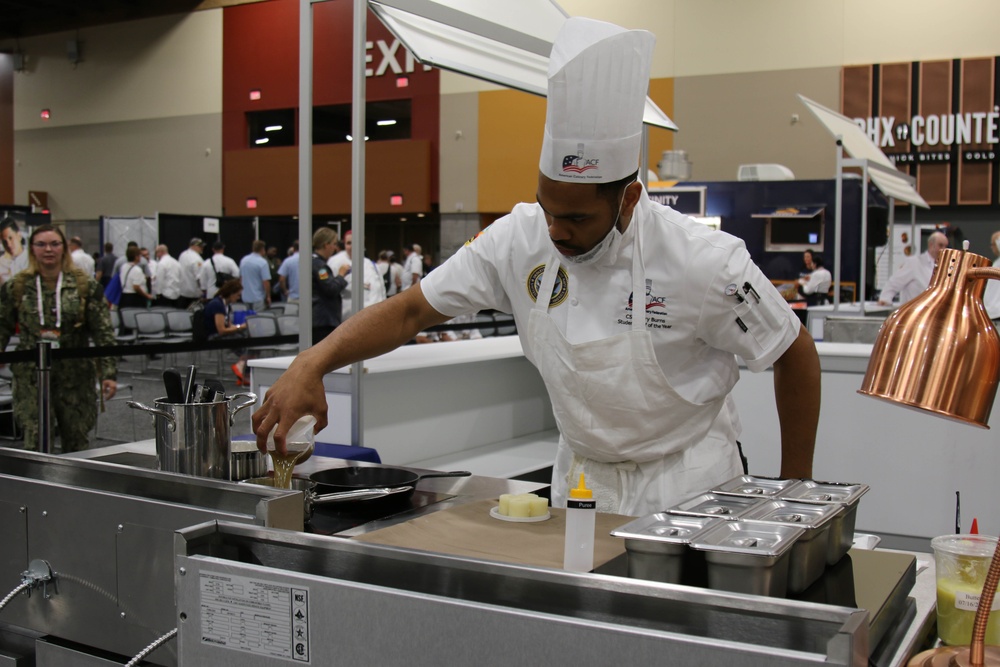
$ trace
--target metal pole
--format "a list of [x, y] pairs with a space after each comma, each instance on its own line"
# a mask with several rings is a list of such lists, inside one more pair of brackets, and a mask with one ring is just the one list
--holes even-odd
[[867, 261], [868, 241], [867, 237], [868, 207], [868, 187], [869, 175], [868, 171], [867, 160], [865, 160], [862, 169], [863, 173], [862, 182], [861, 221], [861, 236], [860, 240], [861, 254], [860, 277], [858, 287], [860, 291], [860, 296], [859, 300], [861, 317], [865, 316], [866, 287], [867, 271]]
[[887, 240], [888, 246], [887, 251], [888, 255], [887, 260], [887, 279], [892, 275], [894, 263], [893, 264], [894, 254], [894, 230], [895, 208], [895, 197], [889, 197], [888, 222], [888, 229]]
[[299, 271], [299, 350], [303, 351], [312, 345], [312, 253], [312, 115], [313, 37], [312, 0], [299, 0], [299, 100], [298, 189]]
[[42, 340], [37, 343], [37, 378], [38, 400], [38, 451], [46, 454], [50, 453], [52, 433], [51, 424], [51, 407], [50, 384], [51, 362], [51, 341]]
[[638, 178], [644, 187], [648, 189], [648, 173], [649, 169], [648, 164], [649, 144], [649, 126], [643, 122], [642, 129], [640, 151], [640, 165]]
[[836, 172], [835, 195], [835, 211], [834, 270], [833, 278], [834, 292], [834, 313], [839, 311], [840, 299], [841, 267], [842, 207], [843, 167], [842, 138], [839, 134], [836, 138]]
[[[352, 312], [358, 313], [362, 309], [364, 289], [364, 262], [365, 191], [366, 53], [367, 0], [354, 0], [352, 98], [352, 259]], [[351, 367], [352, 415], [352, 446], [363, 446], [363, 385], [362, 381], [364, 362], [359, 360]]]

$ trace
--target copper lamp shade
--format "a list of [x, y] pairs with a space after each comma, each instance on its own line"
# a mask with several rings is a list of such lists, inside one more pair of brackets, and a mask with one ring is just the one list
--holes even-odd
[[881, 328], [859, 393], [886, 400], [985, 428], [993, 405], [1000, 373], [1000, 338], [984, 307], [982, 299], [987, 278], [1000, 279], [1000, 269], [990, 268], [991, 260], [964, 250], [945, 249], [940, 252], [930, 284], [926, 291], [894, 312]]

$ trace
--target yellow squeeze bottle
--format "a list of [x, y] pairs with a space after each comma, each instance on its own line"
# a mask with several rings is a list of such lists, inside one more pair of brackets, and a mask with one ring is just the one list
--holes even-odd
[[592, 491], [585, 486], [585, 475], [581, 473], [578, 486], [570, 490], [567, 502], [564, 553], [564, 569], [579, 572], [590, 572], [593, 568], [596, 507]]

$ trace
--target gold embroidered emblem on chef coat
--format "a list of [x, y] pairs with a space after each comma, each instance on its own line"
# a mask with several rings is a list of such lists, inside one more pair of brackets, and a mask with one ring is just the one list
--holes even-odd
[[[556, 307], [562, 304], [566, 299], [568, 295], [568, 275], [563, 266], [559, 266], [557, 274], [549, 304], [550, 309]], [[545, 264], [541, 264], [533, 269], [529, 275], [526, 284], [527, 290], [532, 301], [537, 301], [538, 294], [546, 266]]]

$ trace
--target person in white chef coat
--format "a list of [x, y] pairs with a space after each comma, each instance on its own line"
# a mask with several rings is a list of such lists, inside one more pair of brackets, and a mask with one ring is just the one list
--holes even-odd
[[[364, 278], [363, 283], [364, 292], [363, 299], [363, 307], [368, 307], [384, 300], [386, 296], [384, 283], [377, 267], [368, 257], [364, 256], [362, 260]], [[331, 256], [326, 263], [334, 275], [340, 275], [341, 266], [352, 264], [352, 230], [344, 232], [344, 249]], [[350, 317], [353, 311], [352, 299], [353, 275], [349, 273], [345, 277], [348, 286], [341, 292], [342, 304], [341, 322]]]
[[903, 264], [889, 279], [881, 290], [878, 301], [880, 305], [891, 305], [898, 295], [900, 304], [906, 303], [921, 294], [929, 285], [939, 253], [949, 245], [947, 236], [941, 232], [934, 232], [928, 237], [927, 250], [916, 257], [907, 258]]
[[518, 205], [409, 290], [355, 315], [319, 344], [299, 355], [268, 393], [252, 420], [261, 448], [275, 424], [275, 442], [282, 448], [289, 426], [307, 412], [318, 418], [317, 430], [327, 425], [322, 376], [334, 369], [392, 350], [422, 330], [464, 313], [490, 308], [514, 314], [525, 355], [538, 369], [546, 385], [561, 436], [552, 481], [553, 506], [564, 506], [568, 485], [584, 472], [601, 511], [635, 515], [650, 514], [744, 472], [738, 451], [739, 421], [730, 393], [739, 377], [738, 356], [752, 372], [774, 367], [775, 393], [781, 430], [781, 477], [810, 477], [818, 421], [820, 369], [814, 342], [785, 301], [752, 261], [742, 241], [651, 201], [637, 178], [643, 114], [654, 35], [584, 18], [569, 18], [556, 38], [549, 63], [549, 90], [536, 203]]

